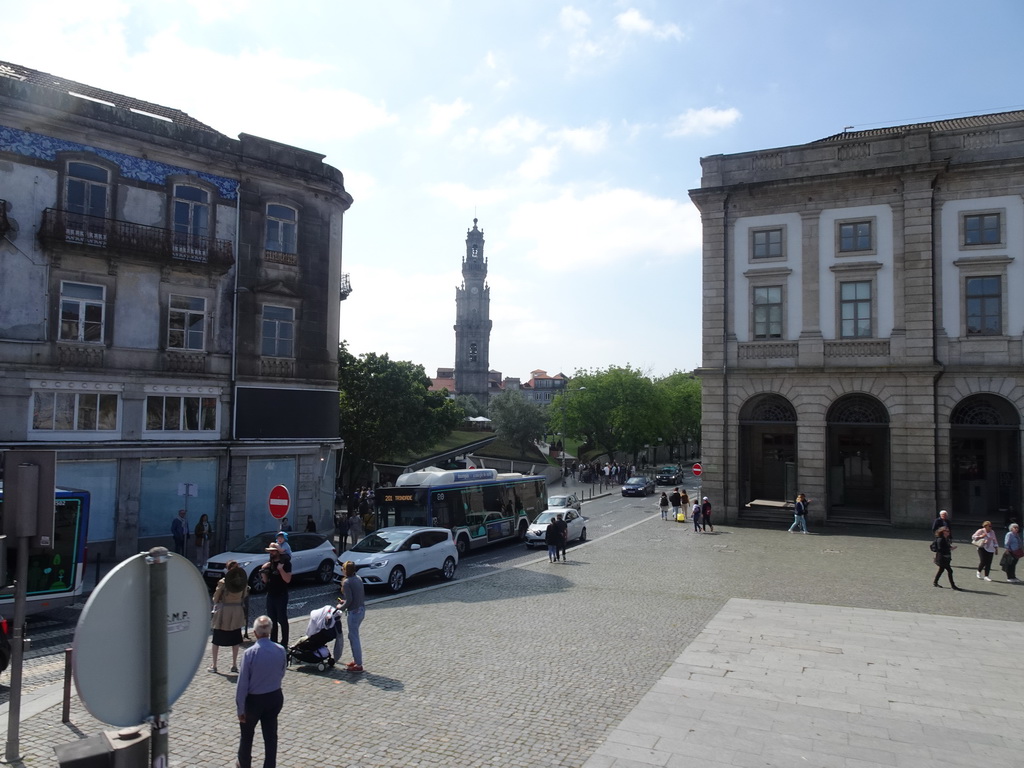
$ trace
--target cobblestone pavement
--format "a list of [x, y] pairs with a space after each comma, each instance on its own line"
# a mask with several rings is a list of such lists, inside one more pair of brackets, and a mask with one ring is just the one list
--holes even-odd
[[[362, 628], [366, 673], [355, 676], [339, 669], [320, 674], [309, 667], [293, 667], [286, 676], [279, 766], [438, 767], [583, 766], [731, 598], [856, 607], [972, 618], [1020, 621], [1023, 587], [974, 579], [975, 549], [963, 544], [954, 554], [954, 571], [966, 593], [933, 588], [928, 532], [901, 533], [882, 529], [831, 529], [804, 537], [777, 530], [719, 527], [715, 534], [696, 535], [688, 524], [661, 521], [650, 504], [635, 506], [636, 525], [569, 550], [569, 562], [550, 564], [544, 552], [531, 564], [372, 604]], [[233, 766], [238, 732], [233, 710], [233, 677], [201, 672], [175, 706], [170, 719], [171, 766]], [[75, 698], [69, 724], [60, 723], [59, 690], [56, 697], [29, 707], [20, 732], [24, 766], [57, 766], [52, 746], [103, 730]], [[298, 637], [306, 622], [294, 621], [291, 635]]]

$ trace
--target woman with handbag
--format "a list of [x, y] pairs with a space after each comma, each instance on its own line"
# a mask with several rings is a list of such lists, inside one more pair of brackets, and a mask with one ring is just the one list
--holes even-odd
[[933, 586], [942, 588], [938, 581], [943, 572], [947, 573], [950, 585], [953, 590], [964, 591], [955, 585], [951, 565], [951, 550], [957, 548], [950, 541], [950, 528], [941, 526], [935, 533], [936, 537], [933, 547], [935, 552], [934, 563], [938, 566], [938, 570], [933, 580]]
[[242, 641], [242, 629], [245, 624], [245, 610], [242, 603], [248, 592], [246, 571], [235, 561], [231, 560], [226, 565], [225, 576], [218, 581], [213, 597], [213, 609], [211, 618], [212, 638], [212, 664], [208, 671], [212, 673], [217, 673], [218, 652], [221, 647], [230, 647], [232, 652], [232, 661], [231, 672], [236, 674], [239, 647]]
[[[1016, 576], [1016, 566], [1019, 559], [1024, 556], [1024, 543], [1022, 543], [1019, 526], [1017, 523], [1011, 523], [1009, 530], [1004, 538], [1004, 547], [1006, 551], [1004, 555], [1004, 560], [1005, 564], [1004, 569], [1007, 575], [1007, 583], [1023, 583]], [[1005, 558], [1007, 554], [1010, 558]]]
[[979, 561], [977, 572], [977, 578], [991, 581], [990, 572], [993, 557], [998, 551], [998, 540], [990, 521], [985, 521], [982, 527], [972, 535], [972, 543], [978, 548]]

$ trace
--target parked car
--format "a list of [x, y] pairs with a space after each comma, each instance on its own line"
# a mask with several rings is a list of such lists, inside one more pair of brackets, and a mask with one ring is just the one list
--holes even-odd
[[341, 565], [350, 559], [356, 566], [357, 572], [367, 586], [387, 585], [392, 592], [400, 592], [408, 578], [428, 574], [436, 574], [446, 581], [454, 578], [458, 561], [458, 552], [450, 530], [443, 528], [407, 526], [396, 526], [382, 528], [367, 535], [354, 546], [340, 555], [335, 570], [335, 580], [341, 580]]
[[[203, 576], [211, 586], [224, 576], [227, 561], [234, 560], [246, 571], [251, 592], [260, 593], [266, 588], [259, 574], [259, 568], [270, 559], [265, 547], [276, 538], [277, 530], [260, 533], [248, 539], [234, 549], [211, 557], [203, 567]], [[333, 579], [336, 556], [336, 551], [332, 543], [323, 535], [312, 533], [289, 533], [288, 542], [292, 550], [291, 559], [293, 577], [310, 574], [320, 583], [329, 584]]]
[[623, 485], [621, 491], [623, 496], [645, 496], [655, 493], [656, 489], [655, 482], [648, 477], [630, 477]]
[[586, 541], [587, 537], [586, 523], [588, 519], [580, 514], [578, 510], [570, 507], [566, 509], [551, 509], [538, 515], [526, 532], [525, 541], [528, 548], [536, 546], [545, 546], [545, 535], [547, 527], [559, 514], [563, 514], [568, 525], [568, 536], [567, 543], [578, 539], [581, 543]]
[[679, 466], [675, 465], [667, 465], [662, 467], [656, 472], [656, 485], [677, 485], [683, 480], [682, 472]]
[[550, 496], [548, 500], [548, 508], [560, 511], [568, 508], [572, 508], [578, 512], [581, 511], [582, 504], [576, 494], [569, 494], [565, 495], [560, 495]]

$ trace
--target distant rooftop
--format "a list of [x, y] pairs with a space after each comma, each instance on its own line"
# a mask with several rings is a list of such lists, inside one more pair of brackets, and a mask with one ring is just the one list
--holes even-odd
[[97, 88], [9, 62], [0, 61], [0, 77], [25, 82], [35, 86], [47, 88], [67, 94], [71, 96], [167, 121], [185, 127], [219, 134], [220, 132], [179, 110]]
[[969, 116], [921, 123], [901, 125], [857, 131], [850, 130], [814, 141], [809, 143], [824, 143], [885, 136], [885, 135], [900, 134], [913, 130], [921, 130], [942, 131], [989, 127], [995, 125], [1024, 121], [1024, 110]]

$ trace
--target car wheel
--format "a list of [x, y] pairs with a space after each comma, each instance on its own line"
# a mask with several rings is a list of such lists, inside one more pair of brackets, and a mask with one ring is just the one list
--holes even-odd
[[456, 563], [453, 557], [448, 557], [444, 562], [441, 573], [442, 579], [446, 581], [450, 581], [454, 578], [456, 569]]
[[388, 579], [388, 586], [391, 591], [395, 593], [399, 592], [403, 588], [405, 581], [405, 570], [400, 566], [396, 566], [391, 572]]
[[266, 588], [266, 584], [263, 581], [260, 574], [260, 569], [258, 566], [252, 573], [249, 578], [249, 584], [250, 592], [254, 594], [260, 594], [264, 592]]
[[322, 584], [328, 584], [333, 581], [334, 573], [334, 565], [331, 560], [324, 560], [318, 567], [315, 576], [317, 581]]
[[587, 538], [587, 531], [584, 526], [581, 531], [578, 540], [581, 544], [582, 543], [586, 542]]
[[468, 553], [469, 549], [469, 543], [468, 539], [464, 536], [460, 536], [456, 541], [456, 547], [460, 558], [464, 557]]

